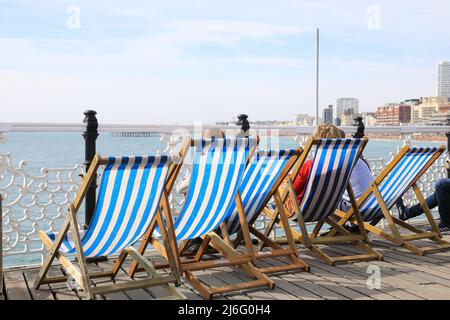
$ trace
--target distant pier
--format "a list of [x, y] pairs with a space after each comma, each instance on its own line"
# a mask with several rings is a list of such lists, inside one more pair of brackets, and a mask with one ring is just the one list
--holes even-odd
[[161, 137], [161, 135], [160, 133], [150, 132], [112, 132], [109, 134], [113, 137]]

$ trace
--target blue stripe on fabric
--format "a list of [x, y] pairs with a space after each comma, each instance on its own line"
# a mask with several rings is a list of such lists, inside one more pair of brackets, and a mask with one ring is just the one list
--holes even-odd
[[[216, 223], [214, 222], [219, 215], [225, 204], [226, 199], [229, 194], [236, 194], [239, 186], [239, 178], [238, 178], [232, 191], [223, 192], [219, 200], [218, 210], [212, 214], [212, 218], [206, 227], [200, 228], [200, 230], [212, 230], [216, 228], [221, 222], [227, 218], [226, 214], [223, 218], [222, 218]], [[247, 151], [244, 152], [241, 159], [238, 159], [239, 154], [238, 154], [242, 141], [240, 144], [238, 140], [234, 146], [233, 157], [232, 156], [233, 165], [229, 167], [229, 171], [234, 173], [238, 164], [241, 169], [238, 172], [238, 177], [242, 177], [242, 168], [245, 168], [245, 160], [247, 157]], [[228, 174], [224, 186], [230, 186], [233, 178], [233, 174]], [[235, 202], [234, 196], [230, 198], [228, 208]], [[225, 214], [227, 212], [225, 209]]]
[[[117, 204], [118, 196], [122, 182], [123, 176], [123, 171], [129, 161], [129, 157], [124, 157], [121, 159], [121, 163], [117, 171], [116, 177], [113, 183], [113, 191], [110, 199], [109, 199], [109, 204], [108, 208], [107, 213], [104, 220], [107, 223], [103, 223], [100, 228], [99, 234], [105, 236], [105, 233], [108, 227], [114, 212], [115, 208]], [[95, 250], [102, 239], [98, 237], [95, 240], [89, 248], [85, 248], [85, 254], [89, 256], [92, 251]], [[83, 245], [87, 242], [83, 241]], [[83, 240], [87, 239], [89, 238], [85, 238]], [[107, 182], [110, 183], [112, 182]]]
[[[212, 194], [216, 194], [219, 200], [219, 204], [215, 212], [200, 212], [200, 208], [201, 204], [204, 200], [205, 192], [208, 186], [200, 184], [200, 194], [198, 199], [189, 199], [186, 203], [175, 224], [176, 235], [178, 240], [187, 239], [200, 235], [213, 229], [223, 221], [226, 217], [224, 207], [229, 207], [230, 203], [234, 202], [232, 195], [236, 193], [242, 179], [249, 148], [254, 139], [238, 139], [234, 145], [233, 150], [229, 150], [229, 146], [235, 140], [225, 139], [223, 147], [215, 149], [213, 148], [208, 149], [206, 153], [212, 155], [206, 155], [211, 159], [215, 152], [218, 152], [222, 163], [226, 157], [226, 152], [231, 152], [231, 162], [228, 174], [225, 179], [225, 190], [218, 191], [218, 179], [223, 170], [223, 164], [217, 168], [217, 176], [212, 178], [217, 185], [212, 185]], [[199, 174], [205, 170], [205, 176], [207, 175], [209, 179], [203, 181], [209, 182], [211, 166], [202, 164], [202, 168], [200, 170], [198, 161], [194, 161], [193, 173]], [[197, 184], [202, 183], [193, 178], [189, 186], [188, 197], [193, 194], [198, 187]], [[193, 229], [189, 232], [196, 217], [201, 218]], [[230, 185], [235, 173], [237, 178], [234, 188]], [[238, 158], [238, 151], [243, 147], [242, 155]], [[208, 200], [207, 208], [211, 208], [212, 200]], [[185, 217], [186, 211], [190, 211], [191, 215], [187, 218]], [[219, 139], [210, 143], [217, 145]], [[227, 195], [231, 196], [226, 204]], [[237, 168], [238, 164], [242, 169]], [[216, 218], [219, 221], [215, 222]], [[208, 223], [205, 222], [209, 219]]]
[[[152, 219], [148, 220], [149, 214], [154, 214], [158, 208], [163, 192], [164, 192], [165, 184], [162, 184], [162, 188], [158, 189], [159, 183], [163, 178], [165, 180], [167, 172], [167, 168], [164, 168], [168, 160], [167, 156], [161, 156], [161, 163], [154, 169], [156, 170], [154, 179], [151, 187], [149, 199], [146, 204], [144, 211], [144, 215], [139, 224], [134, 234], [132, 239], [128, 241], [127, 246], [133, 243], [141, 237], [146, 230], [148, 226]], [[152, 165], [147, 168], [146, 172], [146, 176], [148, 177], [152, 168], [153, 162]], [[150, 211], [152, 206], [156, 203], [158, 204], [152, 212]], [[163, 176], [163, 168], [165, 172]]]
[[[285, 166], [295, 152], [295, 150], [282, 150], [278, 153], [271, 150], [266, 153], [258, 152], [256, 159], [253, 159], [245, 171], [244, 179], [241, 185], [240, 190], [242, 197], [247, 221], [252, 220], [254, 215], [262, 210], [263, 202], [274, 185]], [[239, 217], [236, 210], [236, 206], [235, 205], [228, 211], [233, 213], [229, 215], [232, 220], [228, 222], [230, 235], [236, 233], [239, 229]], [[260, 184], [260, 180], [266, 167], [268, 162], [274, 160], [271, 167], [265, 176], [264, 182]], [[261, 174], [257, 173], [254, 180], [250, 182], [250, 180], [258, 166]], [[258, 184], [260, 185], [257, 191], [256, 189]], [[283, 161], [280, 166], [279, 161]], [[256, 201], [258, 201], [257, 205], [255, 207]], [[259, 166], [262, 161], [263, 165]], [[275, 171], [277, 167], [279, 168]]]
[[[318, 201], [313, 204], [312, 208], [310, 207], [304, 211], [310, 212], [308, 218], [305, 214], [305, 220], [309, 220], [309, 217], [316, 212], [317, 212], [323, 201], [328, 202], [327, 197], [329, 198], [330, 192], [329, 187], [330, 181], [332, 177], [336, 180], [336, 175], [333, 175], [333, 168], [335, 164], [337, 153], [340, 147], [340, 141], [331, 146], [329, 144], [325, 150], [325, 154], [331, 150], [331, 154], [329, 164], [327, 168], [325, 168], [325, 163], [322, 164], [325, 170], [325, 176], [323, 176], [323, 170], [321, 171], [318, 179], [315, 179], [316, 190], [318, 189], [321, 182], [323, 181], [323, 187], [319, 191], [319, 198], [322, 201]], [[315, 193], [313, 193], [311, 197], [310, 204], [315, 194]], [[345, 151], [340, 154], [345, 155]], [[336, 189], [332, 189], [334, 193]], [[342, 167], [338, 167], [338, 169]], [[324, 207], [327, 208], [327, 206]]]
[[[200, 189], [199, 196], [202, 201], [196, 201], [194, 207], [193, 212], [198, 212], [203, 202], [206, 190], [209, 185], [208, 183], [210, 178], [211, 172], [211, 162], [209, 159], [213, 157], [216, 151], [214, 145], [210, 145], [206, 153], [205, 158], [206, 163], [200, 168], [201, 163], [202, 153], [196, 153], [195, 163], [193, 167], [197, 169], [196, 171], [200, 172], [201, 169], [204, 174], [203, 178], [200, 184]], [[177, 239], [183, 239], [185, 234], [186, 234], [192, 225], [198, 215], [193, 214], [188, 218], [187, 222], [181, 231], [177, 234]], [[193, 190], [189, 190], [189, 194], [193, 194], [196, 188], [191, 189]], [[182, 221], [182, 215], [181, 213], [177, 221]], [[196, 227], [201, 226], [203, 222], [202, 219]], [[193, 186], [197, 186], [194, 183]]]
[[[395, 203], [396, 199], [405, 192], [417, 175], [427, 164], [433, 155], [438, 149], [436, 148], [412, 148], [399, 163], [392, 169], [390, 174], [381, 183], [383, 192], [381, 193], [383, 198], [388, 206], [389, 210]], [[364, 220], [369, 221], [381, 216], [382, 212], [374, 195], [373, 194], [361, 205], [362, 209], [361, 210]], [[396, 179], [395, 183], [388, 188], [388, 186], [392, 179]], [[403, 165], [404, 169], [400, 169]]]
[[[156, 157], [150, 157], [146, 165], [147, 173], [144, 171], [137, 196], [133, 203], [130, 203], [130, 196], [129, 192], [133, 191], [136, 176], [136, 172], [142, 161], [142, 157], [135, 157], [135, 162], [131, 168], [130, 177], [126, 189], [126, 195], [112, 233], [107, 242], [101, 248], [97, 248], [99, 242], [106, 236], [104, 231], [111, 223], [111, 219], [106, 217], [116, 206], [117, 195], [120, 191], [123, 177], [123, 170], [129, 162], [129, 157], [124, 157], [120, 159], [120, 166], [116, 170], [116, 179], [110, 182], [110, 176], [117, 159], [113, 157], [109, 157], [105, 167], [99, 189], [99, 193], [98, 204], [91, 225], [83, 237], [82, 243], [86, 256], [92, 256], [92, 252], [98, 250], [95, 255], [111, 254], [120, 250], [135, 242], [146, 229], [151, 221], [149, 217], [157, 211], [149, 212], [153, 204], [155, 209], [157, 207], [153, 202], [157, 196], [159, 202], [163, 189], [157, 190], [160, 181], [166, 179], [168, 169], [167, 165], [168, 161], [168, 156], [161, 156], [159, 164], [154, 167], [155, 173], [153, 181], [148, 181], [149, 173], [155, 161]], [[151, 185], [151, 189], [144, 213], [144, 218], [140, 221], [140, 225], [137, 229], [135, 233], [126, 244], [124, 243], [134, 223], [145, 193]], [[66, 236], [60, 250], [65, 251], [70, 254], [76, 252], [72, 242], [71, 243]], [[113, 187], [111, 199], [105, 199], [106, 189], [111, 186], [113, 182]], [[104, 206], [108, 205], [103, 225], [99, 225], [101, 219], [103, 219], [102, 210]], [[129, 220], [125, 221], [127, 209], [131, 205], [133, 206]], [[97, 237], [92, 245], [87, 248], [85, 247], [95, 233]], [[120, 239], [112, 249], [107, 249], [111, 244], [120, 235]], [[118, 231], [125, 223], [125, 227], [123, 233], [119, 234]], [[51, 239], [55, 239], [56, 235], [52, 233], [48, 233]], [[101, 232], [97, 232], [99, 227]]]
[[[307, 211], [304, 209], [309, 207], [312, 200], [312, 196], [315, 194], [317, 186], [315, 186], [315, 180], [320, 177], [326, 156], [326, 152], [323, 152], [324, 148], [326, 150], [331, 142], [331, 139], [322, 140], [320, 144], [316, 147], [314, 159], [312, 164], [310, 173], [307, 180], [305, 192], [311, 183], [311, 189], [309, 194], [306, 198], [304, 194], [303, 198], [307, 200], [304, 201], [301, 210], [302, 212]], [[318, 162], [316, 162], [317, 156], [320, 151], [320, 157]], [[314, 170], [317, 166], [316, 172], [314, 177], [312, 176]], [[323, 143], [323, 148], [322, 146]]]
[[[102, 240], [107, 237], [106, 241], [102, 246], [97, 255], [103, 255], [112, 242], [116, 237], [118, 233], [120, 228], [123, 224], [126, 217], [126, 212], [128, 208], [133, 190], [133, 186], [134, 186], [137, 173], [136, 170], [139, 166], [142, 160], [142, 157], [136, 157], [135, 161], [130, 169], [130, 172], [124, 196], [119, 210], [118, 215], [116, 222], [110, 221], [110, 224], [114, 223], [112, 231], [109, 235], [103, 235]], [[86, 254], [90, 253], [87, 249]]]
[[[334, 139], [336, 145], [331, 146], [329, 142], [334, 140], [328, 139], [323, 144], [324, 138], [317, 147], [311, 171], [305, 191], [307, 194], [303, 195], [306, 199], [301, 209], [302, 214], [304, 215], [305, 221], [317, 221], [333, 212], [348, 183], [351, 171], [356, 160], [357, 151], [360, 145], [360, 140], [340, 139]], [[332, 152], [328, 166], [329, 167], [325, 167], [326, 154], [331, 151]], [[336, 172], [333, 172], [336, 160], [338, 164]], [[341, 155], [337, 160], [337, 154], [342, 148]], [[317, 166], [316, 172], [313, 177], [314, 167]], [[319, 198], [315, 197], [317, 192], [320, 192]], [[347, 160], [347, 166], [343, 166]], [[318, 190], [321, 185], [323, 189]], [[318, 153], [321, 156], [318, 158]], [[316, 201], [316, 203], [311, 202]]]
[[[380, 192], [384, 199], [385, 191], [386, 189], [393, 179], [397, 179], [393, 186], [391, 186], [391, 190], [394, 190], [397, 185], [404, 182], [403, 180], [404, 176], [403, 175], [397, 176], [397, 173], [400, 171], [409, 173], [412, 168], [410, 167], [415, 165], [413, 154], [419, 154], [420, 150], [412, 150], [412, 152], [409, 152], [391, 171], [388, 177], [385, 178], [379, 187]], [[375, 196], [374, 195], [367, 205], [368, 208], [372, 208], [370, 216], [368, 219], [373, 219], [381, 213], [381, 209], [379, 206]]]

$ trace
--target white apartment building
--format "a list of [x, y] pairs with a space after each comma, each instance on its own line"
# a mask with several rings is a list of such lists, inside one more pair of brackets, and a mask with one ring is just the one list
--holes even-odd
[[450, 98], [450, 61], [442, 61], [442, 62], [438, 64], [438, 90], [437, 95], [440, 97], [445, 97]]
[[377, 113], [375, 112], [363, 112], [361, 115], [363, 119], [364, 120], [362, 120], [366, 127], [367, 126], [375, 126], [377, 123]]
[[359, 114], [359, 100], [355, 98], [338, 98], [336, 101], [335, 106], [333, 110], [333, 117], [335, 124], [339, 125], [341, 124], [342, 116], [346, 113], [348, 114], [349, 111], [352, 110], [352, 114], [355, 115]]

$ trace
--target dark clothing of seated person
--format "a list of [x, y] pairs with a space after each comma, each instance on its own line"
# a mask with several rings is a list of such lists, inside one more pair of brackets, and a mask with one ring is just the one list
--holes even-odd
[[[427, 206], [431, 209], [438, 208], [440, 218], [439, 227], [441, 233], [446, 233], [450, 232], [450, 179], [439, 179], [435, 184], [435, 192], [431, 195], [425, 199]], [[414, 205], [410, 207], [406, 207], [401, 197], [396, 204], [400, 214], [399, 218], [404, 221], [418, 216], [424, 213], [423, 209], [419, 203]], [[428, 227], [427, 231], [431, 231], [431, 227]]]

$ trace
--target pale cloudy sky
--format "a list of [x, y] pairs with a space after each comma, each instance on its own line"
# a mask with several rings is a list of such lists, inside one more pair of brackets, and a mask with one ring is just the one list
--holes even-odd
[[111, 123], [189, 123], [195, 121], [209, 122], [233, 119], [237, 113], [248, 113], [252, 120], [275, 119], [291, 119], [294, 113], [313, 113], [315, 102], [315, 27], [321, 28], [321, 107], [334, 102], [337, 97], [358, 97], [363, 111], [371, 111], [383, 103], [436, 94], [436, 64], [441, 60], [450, 58], [449, 0], [348, 1], [252, 0], [161, 0], [157, 1], [117, 0], [47, 1], [0, 0], [0, 98], [1, 122], [20, 121], [79, 122], [82, 118], [82, 111], [91, 107], [98, 111], [100, 121]]

